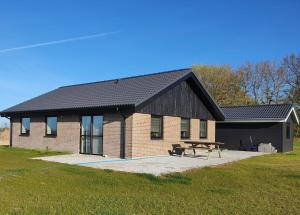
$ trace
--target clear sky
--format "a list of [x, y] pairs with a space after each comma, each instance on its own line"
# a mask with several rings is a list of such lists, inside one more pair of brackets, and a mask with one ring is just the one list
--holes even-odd
[[220, 1], [138, 0], [62, 0], [38, 0], [32, 1], [0, 0], [0, 110], [63, 85], [95, 81], [189, 67], [194, 64], [228, 64], [235, 67], [246, 61], [256, 62], [264, 59], [277, 60], [292, 52], [300, 53], [300, 0], [249, 1], [229, 0]]

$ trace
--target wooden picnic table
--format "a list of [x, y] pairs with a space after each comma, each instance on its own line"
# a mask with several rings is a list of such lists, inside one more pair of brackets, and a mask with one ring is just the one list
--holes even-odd
[[[187, 148], [183, 147], [181, 147], [183, 150], [182, 157], [185, 153], [185, 149], [192, 149], [194, 153], [194, 156], [196, 156], [196, 149], [204, 149], [208, 151], [207, 158], [208, 160], [209, 158], [210, 152], [217, 150], [219, 155], [219, 158], [221, 158], [221, 154], [220, 145], [221, 145], [225, 144], [220, 142], [215, 142], [199, 140], [184, 140], [180, 142], [183, 142], [184, 144], [191, 145]], [[214, 146], [214, 148], [210, 147], [213, 146]]]

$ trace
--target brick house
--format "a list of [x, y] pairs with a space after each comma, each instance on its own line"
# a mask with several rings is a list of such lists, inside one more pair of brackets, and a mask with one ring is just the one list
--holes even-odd
[[64, 86], [2, 111], [0, 116], [9, 118], [11, 123], [11, 146], [34, 149], [46, 149], [60, 151], [68, 151], [74, 153], [105, 155], [126, 158], [167, 154], [173, 145], [184, 139], [215, 141], [215, 121], [224, 119], [222, 112], [205, 89], [191, 69], [177, 70], [126, 78], [83, 84]]

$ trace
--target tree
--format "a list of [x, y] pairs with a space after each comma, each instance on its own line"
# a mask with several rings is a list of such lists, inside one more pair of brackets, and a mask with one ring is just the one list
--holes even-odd
[[288, 95], [288, 100], [289, 100], [294, 103], [300, 103], [300, 54], [298, 54], [298, 56], [294, 54], [290, 54], [284, 58], [282, 64], [283, 68], [285, 71], [287, 84], [289, 85], [290, 89]]
[[198, 65], [194, 65], [192, 69], [193, 69], [194, 73], [198, 76], [205, 87], [217, 103], [222, 106], [225, 105], [231, 105], [252, 104], [253, 100], [249, 97], [246, 94], [242, 89], [241, 82], [241, 77], [237, 74], [232, 71], [231, 67], [227, 66], [216, 66]]
[[285, 71], [282, 66], [274, 62], [264, 61], [256, 64], [247, 63], [243, 65], [238, 69], [237, 73], [241, 78], [242, 88], [245, 93], [249, 96], [253, 98], [256, 104], [264, 104], [281, 103], [285, 95], [285, 90], [287, 89], [286, 84], [285, 75]]
[[241, 84], [243, 92], [250, 97], [252, 97], [254, 101], [255, 105], [259, 103], [259, 92], [261, 80], [261, 76], [258, 74], [256, 68], [255, 70], [255, 65], [254, 65], [250, 63], [246, 63], [240, 67], [237, 72], [241, 80]]
[[[285, 57], [281, 62], [275, 61], [264, 61], [256, 63], [246, 63], [241, 66], [234, 72], [229, 66], [211, 66], [197, 65], [193, 66], [193, 70], [200, 78], [200, 79], [208, 91], [219, 105], [232, 105], [265, 104], [292, 103], [300, 104], [300, 52], [298, 55], [292, 54]], [[296, 134], [300, 135], [300, 126], [297, 126]], [[300, 112], [298, 104], [298, 114]]]

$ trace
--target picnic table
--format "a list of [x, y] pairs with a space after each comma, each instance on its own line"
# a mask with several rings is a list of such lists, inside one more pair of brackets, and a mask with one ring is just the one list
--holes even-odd
[[182, 157], [185, 153], [186, 149], [190, 149], [193, 150], [194, 154], [195, 157], [196, 155], [196, 149], [203, 149], [208, 151], [207, 158], [208, 160], [209, 158], [210, 152], [215, 151], [215, 150], [218, 151], [219, 157], [220, 158], [221, 158], [221, 154], [220, 145], [222, 145], [225, 143], [218, 142], [214, 142], [198, 140], [183, 140], [185, 141], [180, 141], [187, 145], [189, 145], [188, 147], [184, 147], [180, 146], [181, 147], [178, 147], [182, 149], [182, 153], [181, 155]]

